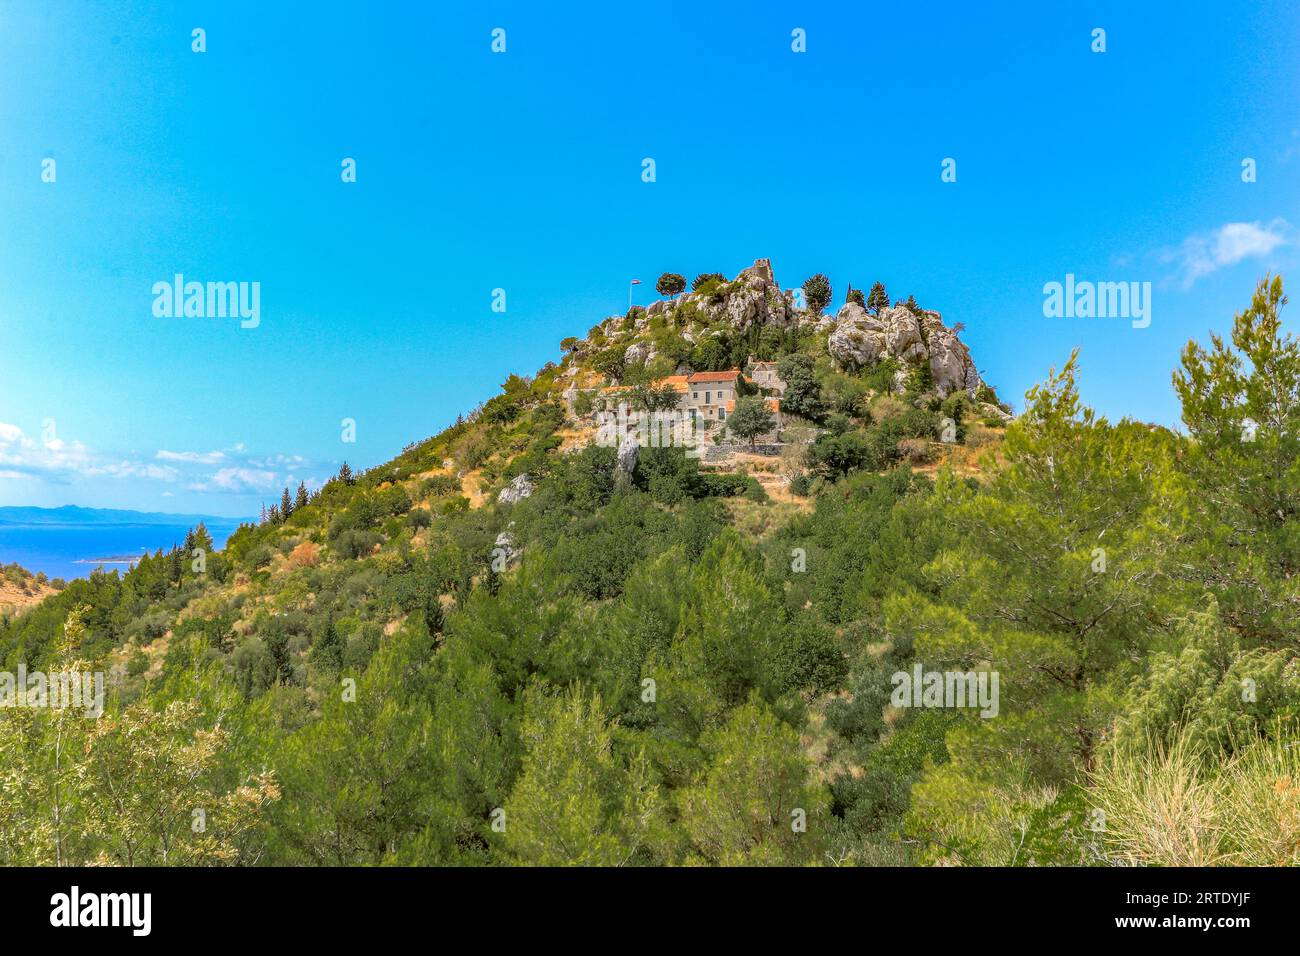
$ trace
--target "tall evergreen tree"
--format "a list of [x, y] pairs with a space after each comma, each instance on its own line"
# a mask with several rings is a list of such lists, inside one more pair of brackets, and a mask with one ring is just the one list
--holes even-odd
[[1179, 462], [1193, 489], [1186, 502], [1190, 510], [1185, 535], [1191, 547], [1175, 572], [1217, 595], [1222, 615], [1250, 646], [1300, 643], [1300, 505], [1300, 343], [1282, 331], [1281, 307], [1287, 303], [1281, 276], [1264, 278], [1255, 291], [1250, 307], [1235, 317], [1230, 345], [1215, 334], [1209, 351], [1190, 341], [1182, 354], [1182, 369], [1174, 374], [1174, 386], [1182, 403], [1182, 418], [1193, 441]]
[[830, 302], [832, 297], [832, 288], [828, 277], [823, 274], [819, 273], [805, 280], [802, 287], [807, 308], [815, 314], [820, 314]]
[[870, 313], [878, 315], [883, 310], [889, 307], [889, 297], [883, 282], [876, 281], [873, 285], [868, 296], [866, 308]]
[[215, 545], [211, 534], [206, 527], [205, 523], [200, 522], [194, 531], [193, 536], [193, 543], [192, 547], [209, 553], [215, 550]]

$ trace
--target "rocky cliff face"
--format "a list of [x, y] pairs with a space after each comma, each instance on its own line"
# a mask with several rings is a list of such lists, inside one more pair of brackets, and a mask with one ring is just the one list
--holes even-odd
[[[654, 347], [640, 336], [654, 315], [678, 315], [682, 338], [693, 344], [722, 324], [742, 333], [756, 324], [781, 328], [810, 326], [828, 334], [827, 351], [839, 367], [849, 372], [869, 367], [887, 357], [900, 362], [900, 385], [917, 367], [928, 369], [935, 390], [944, 397], [960, 390], [975, 396], [982, 382], [968, 351], [955, 330], [945, 325], [939, 313], [893, 306], [873, 315], [857, 303], [846, 303], [834, 317], [796, 307], [794, 290], [781, 290], [769, 259], [760, 259], [733, 280], [710, 292], [687, 293], [674, 300], [659, 300], [649, 306], [630, 329], [624, 327], [624, 316], [609, 317], [600, 326], [608, 344], [626, 344], [625, 362], [642, 365], [656, 359]], [[585, 342], [576, 346], [575, 355], [585, 356], [591, 347]]]
[[687, 293], [674, 300], [661, 300], [652, 304], [647, 310], [647, 318], [660, 312], [684, 308], [698, 309], [712, 322], [724, 321], [738, 331], [744, 331], [754, 324], [787, 327], [796, 317], [792, 291], [781, 291], [775, 279], [770, 260], [758, 259], [753, 266], [743, 270], [721, 295], [710, 295]]
[[840, 309], [827, 342], [829, 354], [843, 369], [854, 370], [871, 365], [885, 357], [893, 358], [907, 367], [925, 366], [929, 369], [935, 389], [943, 396], [962, 390], [974, 396], [982, 383], [966, 346], [959, 340], [955, 331], [944, 325], [939, 312], [923, 311], [918, 315], [906, 307], [896, 306], [880, 310], [879, 315], [872, 315], [857, 303], [847, 303]]

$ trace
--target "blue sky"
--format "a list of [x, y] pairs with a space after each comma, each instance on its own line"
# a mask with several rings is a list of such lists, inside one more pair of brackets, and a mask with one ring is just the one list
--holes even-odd
[[[558, 341], [626, 308], [629, 278], [647, 303], [659, 272], [737, 271], [766, 255], [786, 288], [821, 270], [842, 290], [876, 280], [959, 323], [983, 375], [1013, 401], [1080, 345], [1084, 398], [1109, 415], [1177, 423], [1169, 376], [1186, 339], [1225, 329], [1263, 272], [1294, 267], [1300, 218], [1300, 10], [1294, 2], [1001, 4], [430, 4], [102, 3], [8, 0], [0, 7], [0, 504], [77, 505], [248, 515], [287, 482], [321, 482], [346, 458], [357, 468], [381, 462], [488, 398], [509, 372], [529, 373], [558, 354]], [[1152, 282], [1152, 323], [1043, 317], [1043, 285], [1070, 273], [1087, 280]], [[261, 324], [246, 330], [234, 319], [154, 317], [152, 286], [179, 273], [192, 280], [260, 282]], [[340, 181], [343, 158], [356, 158], [357, 183]], [[506, 29], [506, 53], [491, 53], [491, 30]], [[1241, 182], [1244, 157], [1257, 160], [1257, 182]], [[492, 289], [506, 289], [507, 312], [491, 311]], [[643, 158], [656, 160], [657, 182], [641, 182]], [[957, 182], [941, 182], [941, 162], [956, 159]], [[342, 442], [341, 419], [356, 420], [356, 443]], [[793, 29], [806, 30], [807, 53], [791, 51]], [[206, 30], [206, 53], [191, 51], [193, 28]], [[1091, 52], [1096, 27], [1106, 29], [1106, 53]], [[56, 181], [42, 181], [43, 160], [53, 158]]]

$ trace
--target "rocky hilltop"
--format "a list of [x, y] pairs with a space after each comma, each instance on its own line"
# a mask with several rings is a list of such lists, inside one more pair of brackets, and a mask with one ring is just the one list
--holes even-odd
[[[900, 388], [919, 371], [940, 398], [961, 391], [975, 399], [984, 384], [965, 344], [960, 341], [957, 328], [947, 326], [938, 312], [920, 309], [912, 302], [869, 308], [859, 301], [847, 301], [835, 315], [801, 305], [802, 294], [793, 289], [782, 289], [776, 280], [770, 259], [762, 258], [728, 282], [718, 276], [681, 295], [658, 300], [646, 308], [634, 307], [628, 315], [608, 317], [582, 340], [567, 340], [566, 349], [579, 363], [602, 348], [624, 346], [623, 362], [628, 366], [649, 366], [664, 358], [660, 345], [648, 333], [657, 317], [678, 330], [684, 341], [693, 347], [709, 336], [748, 335], [767, 329], [787, 334], [810, 330], [825, 336], [822, 350], [840, 371], [857, 372], [889, 359], [898, 364], [896, 378]], [[687, 361], [659, 367], [661, 372], [679, 374], [694, 370]], [[579, 373], [576, 362], [568, 371], [571, 378]]]

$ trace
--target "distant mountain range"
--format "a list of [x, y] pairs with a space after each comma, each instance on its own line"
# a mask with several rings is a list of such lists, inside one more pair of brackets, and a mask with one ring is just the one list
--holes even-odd
[[233, 528], [247, 519], [216, 516], [158, 513], [113, 509], [84, 508], [77, 506], [66, 506], [55, 508], [0, 506], [0, 525], [47, 525], [76, 526], [137, 525], [194, 526], [201, 522], [210, 527]]

